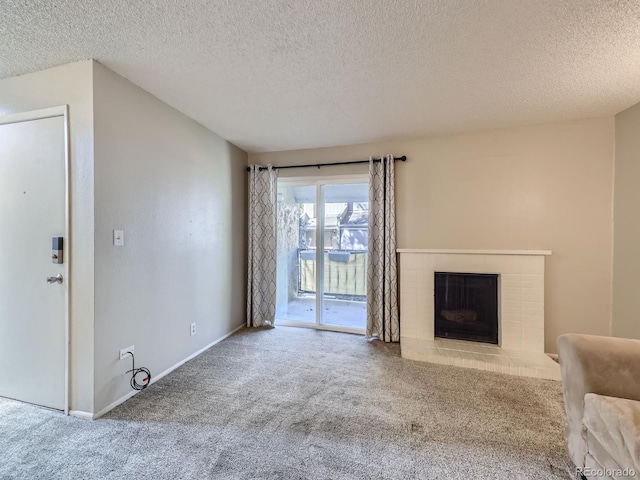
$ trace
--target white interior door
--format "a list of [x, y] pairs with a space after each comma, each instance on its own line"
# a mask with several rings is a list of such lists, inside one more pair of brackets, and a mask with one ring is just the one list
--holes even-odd
[[66, 299], [67, 279], [63, 277], [63, 283], [48, 283], [46, 278], [65, 274], [65, 264], [52, 264], [52, 237], [63, 237], [65, 233], [65, 120], [63, 116], [0, 125], [0, 396], [61, 410], [65, 409], [65, 381]]

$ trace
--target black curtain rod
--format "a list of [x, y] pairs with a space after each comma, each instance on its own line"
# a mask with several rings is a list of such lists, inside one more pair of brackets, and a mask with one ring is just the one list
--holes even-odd
[[[356, 161], [339, 162], [316, 164], [290, 165], [286, 166], [274, 166], [271, 168], [276, 169], [303, 168], [314, 167], [318, 168], [329, 166], [360, 164], [369, 163], [370, 160], [358, 160]], [[407, 160], [407, 157], [403, 155], [399, 157], [394, 157], [394, 161], [401, 161], [403, 162]], [[269, 168], [262, 166], [258, 168], [261, 171], [266, 170]], [[382, 159], [375, 159], [374, 157], [373, 161], [378, 162]], [[251, 167], [247, 167], [247, 171], [251, 171]]]

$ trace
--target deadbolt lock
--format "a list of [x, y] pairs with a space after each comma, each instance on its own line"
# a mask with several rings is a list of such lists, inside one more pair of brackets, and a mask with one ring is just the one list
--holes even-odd
[[52, 259], [52, 263], [57, 264], [63, 264], [63, 237], [52, 237], [52, 253], [51, 257]]

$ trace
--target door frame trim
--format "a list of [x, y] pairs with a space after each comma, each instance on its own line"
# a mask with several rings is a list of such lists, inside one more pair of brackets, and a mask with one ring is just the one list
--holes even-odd
[[70, 307], [71, 283], [69, 277], [71, 258], [69, 247], [71, 242], [70, 233], [70, 159], [69, 136], [69, 109], [67, 104], [48, 108], [12, 114], [0, 116], [0, 126], [58, 117], [63, 117], [64, 154], [65, 182], [65, 208], [63, 256], [64, 260], [63, 267], [65, 281], [63, 284], [65, 288], [64, 323], [65, 332], [64, 347], [64, 414], [69, 415], [70, 381]]

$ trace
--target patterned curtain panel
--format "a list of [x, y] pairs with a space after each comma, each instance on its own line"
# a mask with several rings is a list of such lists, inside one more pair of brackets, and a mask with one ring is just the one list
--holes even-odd
[[399, 342], [400, 338], [397, 288], [397, 273], [394, 174], [394, 159], [391, 154], [376, 162], [370, 159], [369, 174], [369, 238], [367, 272], [367, 324], [366, 333], [367, 339], [376, 336], [385, 342]]
[[251, 165], [249, 176], [249, 226], [248, 261], [247, 327], [274, 326], [275, 322], [276, 298], [276, 268], [277, 264], [276, 243], [276, 182], [277, 176], [276, 171], [269, 166], [268, 169], [260, 171], [259, 166]]

